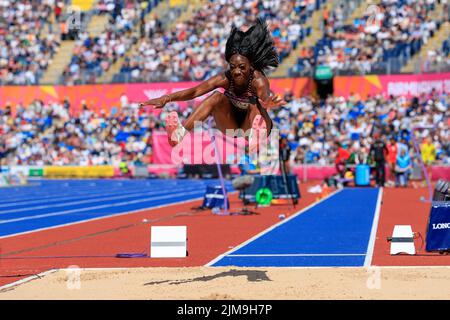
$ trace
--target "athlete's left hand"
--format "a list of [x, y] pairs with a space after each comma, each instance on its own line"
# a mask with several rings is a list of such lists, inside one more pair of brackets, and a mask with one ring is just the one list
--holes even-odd
[[286, 104], [287, 102], [282, 98], [278, 95], [270, 95], [265, 101], [261, 99], [258, 99], [261, 105], [264, 109], [267, 109], [276, 108]]

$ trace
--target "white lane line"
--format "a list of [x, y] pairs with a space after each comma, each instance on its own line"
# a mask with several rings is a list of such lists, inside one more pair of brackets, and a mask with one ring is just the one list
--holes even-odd
[[[64, 207], [72, 205], [80, 205], [88, 203], [105, 202], [112, 200], [116, 200], [142, 196], [148, 196], [159, 195], [167, 192], [161, 190], [158, 192], [151, 192], [137, 193], [129, 195], [116, 196], [112, 197], [111, 196], [101, 197], [97, 197], [93, 199], [81, 201], [76, 201], [60, 203], [49, 205], [22, 208], [9, 210], [0, 211], [0, 215], [17, 212], [25, 212], [33, 210], [49, 209], [52, 208]], [[199, 189], [174, 189], [170, 192], [186, 191], [197, 190]]]
[[[64, 196], [61, 198], [66, 198], [68, 194], [79, 197], [87, 195], [92, 195], [101, 194], [104, 192], [93, 192], [97, 189], [93, 188], [90, 190], [82, 190], [84, 191], [64, 187], [57, 190], [47, 190], [44, 192], [39, 192], [23, 193], [19, 196], [13, 197], [4, 197], [1, 199], [8, 199], [5, 201], [1, 201], [0, 204], [3, 206], [11, 204], [28, 202], [30, 198], [37, 199], [53, 199], [57, 200], [60, 199], [60, 196]], [[116, 192], [125, 189], [123, 188], [112, 188], [110, 189], [105, 189], [105, 191], [110, 192]], [[138, 190], [143, 188], [135, 188], [130, 190]]]
[[[64, 215], [77, 212], [81, 212], [100, 209], [116, 207], [120, 207], [125, 205], [134, 204], [156, 200], [165, 199], [175, 197], [171, 194], [163, 196], [155, 197], [151, 197], [138, 200], [129, 201], [112, 204], [101, 205], [97, 206], [75, 209], [62, 211], [51, 213], [37, 215], [33, 216], [29, 216], [20, 218], [5, 220], [0, 220], [0, 224], [4, 224], [8, 223], [21, 221], [32, 220], [49, 217]], [[199, 194], [200, 191], [194, 191], [192, 192], [184, 193], [182, 196]]]
[[[150, 189], [160, 189], [156, 183], [150, 184], [151, 183], [143, 185], [137, 186], [124, 186], [111, 188], [101, 187], [79, 188], [68, 187], [63, 185], [58, 188], [49, 189], [44, 192], [40, 192], [32, 191], [28, 193], [23, 193], [22, 195], [14, 197], [7, 197], [7, 201], [0, 201], [0, 207], [7, 206], [11, 204], [20, 203], [24, 203], [28, 202], [30, 197], [39, 198], [40, 200], [45, 199], [53, 199], [57, 200], [67, 198], [67, 195], [61, 198], [57, 197], [62, 194], [55, 193], [55, 191], [62, 192], [68, 191], [75, 196], [80, 197], [87, 195], [99, 195], [105, 192], [91, 192], [100, 188], [103, 188], [108, 192], [114, 191], [114, 192], [122, 190], [132, 191], [137, 190], [141, 190], [145, 187], [148, 187]], [[168, 185], [169, 188], [174, 187], [178, 187], [182, 188], [188, 186], [192, 186], [192, 184], [180, 184], [172, 185]], [[41, 191], [41, 188], [37, 189]]]
[[336, 191], [323, 198], [317, 202], [315, 202], [295, 213], [288, 218], [283, 220], [280, 222], [265, 230], [246, 241], [232, 249], [220, 255], [209, 262], [204, 266], [211, 266], [215, 263], [233, 252], [238, 250], [246, 245], [267, 233], [296, 217], [304, 213], [313, 207], [321, 203], [326, 200], [342, 191], [344, 189], [340, 189]]
[[55, 272], [59, 270], [57, 269], [52, 269], [45, 271], [35, 275], [28, 277], [25, 278], [3, 286], [0, 286], [0, 293], [3, 291], [11, 289], [11, 288], [25, 283], [36, 279], [39, 279], [47, 275]]
[[[108, 189], [107, 192], [94, 192], [78, 193], [70, 190], [71, 196], [64, 195], [63, 197], [58, 197], [58, 195], [41, 196], [37, 194], [29, 195], [25, 195], [20, 198], [11, 199], [7, 202], [0, 202], [0, 207], [12, 207], [14, 206], [31, 204], [44, 202], [49, 200], [49, 199], [55, 202], [69, 199], [84, 198], [88, 196], [91, 198], [101, 195], [103, 196], [118, 194], [124, 194], [124, 189]], [[129, 188], [126, 189], [127, 193], [133, 193], [138, 191], [142, 191], [143, 187], [133, 189]], [[38, 200], [26, 200], [31, 198], [31, 197], [40, 199]]]
[[383, 188], [381, 186], [378, 193], [377, 202], [375, 210], [374, 217], [372, 224], [371, 232], [367, 250], [366, 259], [365, 257], [364, 266], [368, 268], [371, 264], [373, 256], [376, 237], [379, 220], [383, 192]]
[[[0, 236], [0, 239], [23, 235], [40, 231], [44, 231], [52, 229], [60, 228], [61, 227], [70, 226], [82, 223], [95, 221], [97, 220], [110, 218], [125, 215], [137, 213], [149, 210], [154, 210], [154, 209], [170, 207], [170, 206], [182, 204], [197, 201], [204, 198], [202, 197], [204, 196], [196, 198], [165, 204], [138, 209], [105, 216], [97, 217], [63, 224], [31, 230], [13, 234], [2, 236]], [[233, 191], [229, 194], [234, 193]]]

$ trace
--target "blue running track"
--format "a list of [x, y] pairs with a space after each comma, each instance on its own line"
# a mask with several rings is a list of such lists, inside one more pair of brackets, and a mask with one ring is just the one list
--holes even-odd
[[[0, 189], [0, 238], [26, 232], [104, 217], [190, 200], [203, 197], [206, 190], [206, 186], [210, 184], [218, 184], [218, 180], [169, 180], [161, 179], [139, 180], [47, 180], [31, 181], [29, 186], [4, 188]], [[231, 183], [228, 183], [227, 190], [232, 191]]]
[[369, 249], [369, 244], [379, 192], [379, 188], [355, 188], [353, 189], [344, 189], [323, 201], [311, 207], [302, 213], [284, 221], [248, 243], [211, 262], [209, 265], [218, 266], [265, 267], [274, 266], [282, 267], [319, 266], [363, 266]]

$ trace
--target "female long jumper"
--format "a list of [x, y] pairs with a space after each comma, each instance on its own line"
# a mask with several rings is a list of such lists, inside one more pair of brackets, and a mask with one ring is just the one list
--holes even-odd
[[204, 121], [212, 114], [218, 128], [225, 135], [227, 129], [241, 129], [245, 132], [250, 129], [249, 140], [250, 150], [257, 147], [257, 138], [261, 130], [265, 130], [267, 137], [270, 133], [273, 124], [267, 112], [268, 109], [278, 107], [286, 103], [281, 97], [271, 94], [269, 82], [264, 71], [270, 67], [275, 68], [279, 65], [278, 55], [266, 23], [259, 18], [256, 23], [245, 32], [238, 30], [234, 25], [226, 44], [225, 58], [229, 65], [229, 69], [222, 73], [208, 79], [195, 87], [166, 95], [140, 103], [140, 107], [152, 105], [156, 108], [162, 108], [171, 101], [188, 101], [222, 87], [225, 93], [216, 91], [203, 101], [181, 125], [176, 112], [171, 112], [166, 119], [166, 128], [170, 145], [174, 146], [181, 142], [186, 133], [192, 130], [196, 121]]

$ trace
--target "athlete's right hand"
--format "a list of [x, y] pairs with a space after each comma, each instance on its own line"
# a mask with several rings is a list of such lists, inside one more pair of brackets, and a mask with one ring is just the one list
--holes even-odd
[[271, 95], [265, 100], [259, 99], [259, 101], [262, 107], [267, 110], [275, 108], [277, 108], [286, 104], [288, 103], [282, 98], [278, 95]]
[[163, 108], [169, 101], [169, 99], [168, 95], [164, 95], [164, 96], [139, 103], [139, 107], [141, 108], [145, 106], [151, 105], [155, 107], [157, 109]]

